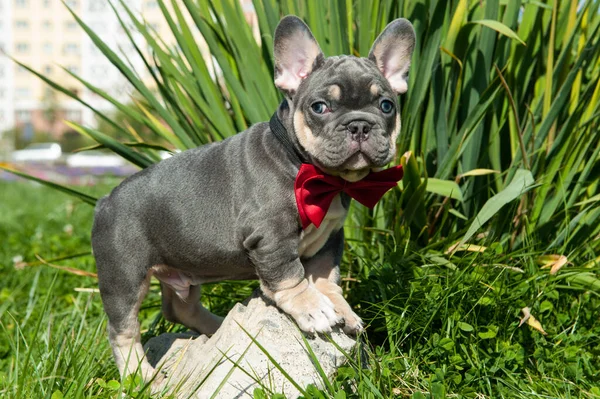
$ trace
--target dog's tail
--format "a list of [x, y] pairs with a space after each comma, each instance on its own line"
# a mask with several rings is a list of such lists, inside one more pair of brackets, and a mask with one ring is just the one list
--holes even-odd
[[97, 200], [95, 208], [95, 215], [97, 215], [101, 209], [105, 206], [106, 200], [108, 199], [109, 195], [106, 195]]
[[110, 195], [106, 195], [97, 200], [94, 211], [94, 222], [92, 228], [92, 254], [94, 254], [93, 246], [94, 238], [94, 233], [97, 227], [97, 225], [96, 225], [99, 213], [105, 208], [107, 200], [109, 196]]

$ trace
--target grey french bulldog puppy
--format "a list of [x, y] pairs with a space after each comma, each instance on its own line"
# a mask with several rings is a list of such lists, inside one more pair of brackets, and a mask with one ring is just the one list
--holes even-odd
[[[362, 330], [362, 323], [343, 297], [339, 282], [339, 264], [343, 248], [343, 225], [350, 199], [343, 193], [334, 199], [320, 227], [301, 228], [294, 193], [294, 183], [299, 167], [266, 123], [260, 123], [228, 139], [183, 152], [129, 177], [97, 204], [92, 235], [93, 252], [96, 259], [101, 296], [108, 319], [109, 338], [117, 365], [123, 376], [140, 369], [146, 380], [155, 372], [146, 359], [140, 340], [138, 312], [152, 276], [160, 280], [164, 318], [205, 334], [213, 334], [223, 319], [206, 310], [199, 301], [201, 283], [240, 279], [259, 279], [263, 294], [293, 318], [305, 332], [328, 332], [340, 322], [348, 334]], [[406, 19], [398, 19], [389, 24], [374, 43], [367, 59], [350, 56], [324, 57], [309, 28], [297, 17], [287, 16], [279, 23], [274, 36], [275, 84], [287, 98], [276, 112], [295, 149], [306, 160], [327, 173], [352, 181], [363, 179], [371, 170], [383, 167], [394, 158], [400, 123], [397, 95], [407, 90], [407, 78], [415, 37], [413, 27]]]

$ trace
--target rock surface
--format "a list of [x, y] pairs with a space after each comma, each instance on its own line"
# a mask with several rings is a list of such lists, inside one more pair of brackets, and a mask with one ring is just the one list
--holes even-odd
[[[246, 305], [237, 304], [228, 314], [219, 330], [211, 337], [188, 334], [166, 334], [150, 339], [146, 345], [147, 355], [150, 363], [161, 368], [166, 375], [163, 385], [169, 391], [176, 390], [176, 397], [209, 398], [217, 391], [216, 398], [252, 398], [254, 390], [262, 385], [274, 393], [282, 393], [288, 398], [296, 398], [301, 394], [276, 367], [253, 341], [248, 334], [252, 336], [287, 373], [291, 378], [303, 388], [312, 383], [322, 388], [323, 383], [302, 338], [302, 334], [293, 321], [259, 294], [254, 294]], [[346, 358], [325, 336], [305, 336], [325, 374], [331, 377]], [[336, 327], [330, 338], [347, 353], [351, 353], [356, 344], [355, 340]]]

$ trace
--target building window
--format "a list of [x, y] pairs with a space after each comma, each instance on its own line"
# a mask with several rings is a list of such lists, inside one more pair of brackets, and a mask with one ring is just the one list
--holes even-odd
[[0, 78], [3, 78], [4, 76], [4, 66], [0, 65]]
[[15, 6], [21, 8], [26, 7], [28, 4], [28, 0], [15, 0]]
[[69, 30], [73, 30], [77, 28], [78, 25], [77, 24], [75, 21], [69, 21], [65, 23], [65, 29]]
[[147, 9], [153, 9], [158, 8], [158, 1], [154, 0], [148, 0], [145, 5]]
[[52, 72], [52, 66], [48, 65], [47, 64], [44, 68], [44, 71], [46, 75], [50, 75]]
[[63, 50], [63, 54], [68, 55], [75, 55], [79, 53], [79, 46], [75, 43], [68, 43], [64, 45]]
[[25, 29], [29, 28], [29, 22], [25, 20], [16, 20], [15, 23], [15, 27], [18, 29]]
[[0, 88], [0, 100], [4, 99], [5, 95], [5, 90], [4, 88]]
[[67, 0], [66, 3], [67, 6], [71, 8], [73, 8], [77, 6], [77, 1], [75, 0]]
[[49, 8], [51, 3], [51, 0], [43, 0], [43, 5], [45, 8]]
[[52, 44], [52, 43], [47, 42], [43, 44], [43, 49], [44, 53], [48, 54], [52, 54], [53, 49]]
[[48, 20], [44, 20], [42, 24], [44, 30], [51, 30], [52, 28], [52, 22]]
[[18, 42], [20, 43], [16, 43], [16, 51], [20, 53], [25, 53], [29, 51], [29, 44], [24, 42]]
[[31, 111], [25, 110], [20, 110], [16, 112], [16, 118], [18, 122], [26, 123], [31, 121]]
[[79, 69], [78, 67], [73, 65], [69, 65], [67, 68], [67, 70], [73, 74], [77, 74], [79, 73]]
[[16, 68], [17, 74], [24, 74], [28, 72], [28, 70], [24, 67], [20, 65], [17, 65]]

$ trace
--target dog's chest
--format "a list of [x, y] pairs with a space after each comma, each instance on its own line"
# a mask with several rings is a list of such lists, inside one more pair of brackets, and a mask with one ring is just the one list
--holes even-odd
[[312, 224], [304, 230], [302, 232], [300, 238], [299, 250], [298, 250], [300, 257], [312, 257], [323, 247], [333, 232], [334, 233], [343, 227], [344, 221], [348, 210], [343, 206], [340, 195], [337, 195], [333, 200], [324, 219], [318, 229]]

